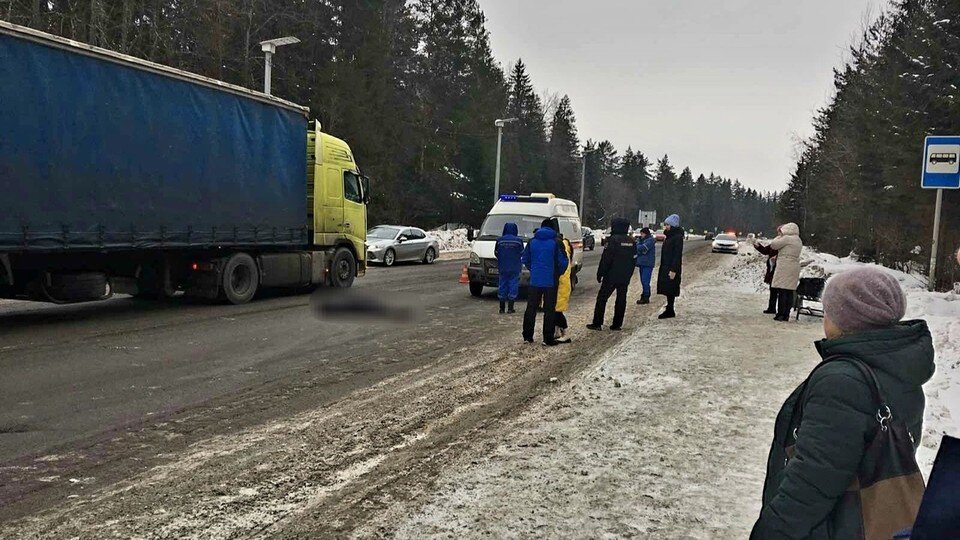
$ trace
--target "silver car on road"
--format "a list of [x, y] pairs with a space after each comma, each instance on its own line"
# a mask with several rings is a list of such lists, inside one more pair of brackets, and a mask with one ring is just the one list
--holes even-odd
[[368, 263], [376, 263], [391, 267], [395, 262], [414, 261], [432, 264], [438, 256], [440, 251], [437, 239], [428, 235], [421, 229], [414, 227], [383, 225], [372, 228], [368, 231], [366, 245]]

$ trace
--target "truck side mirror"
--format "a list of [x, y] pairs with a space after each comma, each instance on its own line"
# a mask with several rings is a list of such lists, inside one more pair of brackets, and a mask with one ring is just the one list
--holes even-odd
[[370, 178], [366, 176], [361, 175], [360, 177], [362, 193], [362, 199], [364, 204], [369, 204], [371, 199], [370, 182]]
[[476, 234], [475, 236], [475, 231], [472, 227], [467, 230], [467, 238], [468, 242], [472, 242], [475, 240]]

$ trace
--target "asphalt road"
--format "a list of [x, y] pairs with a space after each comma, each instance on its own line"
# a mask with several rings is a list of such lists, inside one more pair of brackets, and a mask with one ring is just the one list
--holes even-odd
[[[417, 326], [319, 321], [311, 312], [309, 295], [260, 298], [245, 306], [212, 305], [180, 298], [159, 304], [126, 298], [72, 306], [52, 306], [40, 304], [0, 304], [0, 449], [0, 462], [31, 454], [39, 454], [64, 443], [164, 415], [216, 397], [280, 380], [312, 367], [339, 373], [338, 378], [362, 375], [367, 385], [379, 378], [368, 363], [372, 349], [412, 350], [423, 326], [442, 332], [436, 323], [451, 319], [470, 322], [474, 332], [482, 332], [484, 319], [496, 315], [495, 291], [487, 288], [484, 301], [476, 301], [457, 280], [464, 261], [444, 261], [431, 265], [405, 264], [390, 268], [374, 267], [354, 285], [357, 291], [405, 295], [421, 312], [427, 324]], [[584, 254], [585, 276], [595, 272], [600, 251]], [[449, 340], [469, 339], [469, 333], [446, 335]]]
[[[49, 468], [51, 475], [88, 474], [92, 468], [103, 482], [137, 472], [194, 442], [276, 418], [331, 404], [354, 392], [436, 360], [453, 346], [461, 347], [484, 338], [490, 319], [497, 317], [495, 291], [489, 288], [482, 299], [471, 298], [466, 286], [457, 283], [463, 261], [447, 261], [428, 266], [415, 264], [370, 269], [366, 277], [356, 282], [355, 290], [386, 297], [402, 296], [402, 302], [416, 307], [423, 318], [409, 324], [337, 322], [316, 319], [310, 307], [310, 296], [277, 296], [261, 298], [245, 306], [214, 305], [182, 299], [153, 303], [124, 298], [69, 307], [0, 302], [0, 509], [0, 519], [28, 514], [32, 504], [56, 503], [35, 495], [46, 487], [19, 477], [16, 471], [30, 469], [33, 478], [43, 476], [38, 467]], [[598, 287], [593, 277], [601, 251], [585, 254], [582, 284], [574, 293], [574, 303], [591, 303]], [[156, 427], [176, 422], [177, 440], [162, 440]], [[515, 332], [501, 320], [498, 340], [519, 339], [519, 316]], [[687, 249], [702, 247], [703, 242], [688, 242]]]

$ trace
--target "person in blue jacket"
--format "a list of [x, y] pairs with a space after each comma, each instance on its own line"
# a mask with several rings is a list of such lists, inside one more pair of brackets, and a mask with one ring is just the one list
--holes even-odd
[[643, 227], [640, 231], [640, 240], [637, 244], [636, 253], [636, 266], [638, 267], [642, 290], [641, 298], [637, 302], [637, 304], [650, 304], [651, 289], [650, 285], [653, 271], [656, 263], [656, 240], [649, 228]]
[[532, 343], [536, 323], [537, 311], [542, 303], [544, 312], [543, 331], [543, 345], [548, 346], [558, 345], [555, 335], [555, 309], [557, 298], [559, 277], [565, 272], [569, 262], [567, 255], [557, 240], [557, 232], [547, 224], [540, 227], [534, 234], [534, 238], [529, 241], [523, 252], [521, 261], [530, 271], [530, 279], [527, 306], [524, 314], [522, 335], [525, 342]]
[[515, 313], [514, 303], [518, 295], [521, 270], [521, 259], [524, 249], [524, 242], [518, 235], [518, 225], [509, 222], [504, 225], [502, 236], [497, 241], [495, 247], [495, 255], [498, 262], [499, 284], [499, 313], [504, 314], [506, 308], [509, 313]]

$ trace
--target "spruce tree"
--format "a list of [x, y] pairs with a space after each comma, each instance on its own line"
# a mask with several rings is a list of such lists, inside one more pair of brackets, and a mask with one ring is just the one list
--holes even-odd
[[550, 136], [548, 145], [546, 182], [552, 192], [564, 198], [575, 200], [579, 199], [580, 183], [580, 167], [579, 144], [575, 123], [575, 118], [569, 97], [564, 95], [559, 102], [552, 118]]

